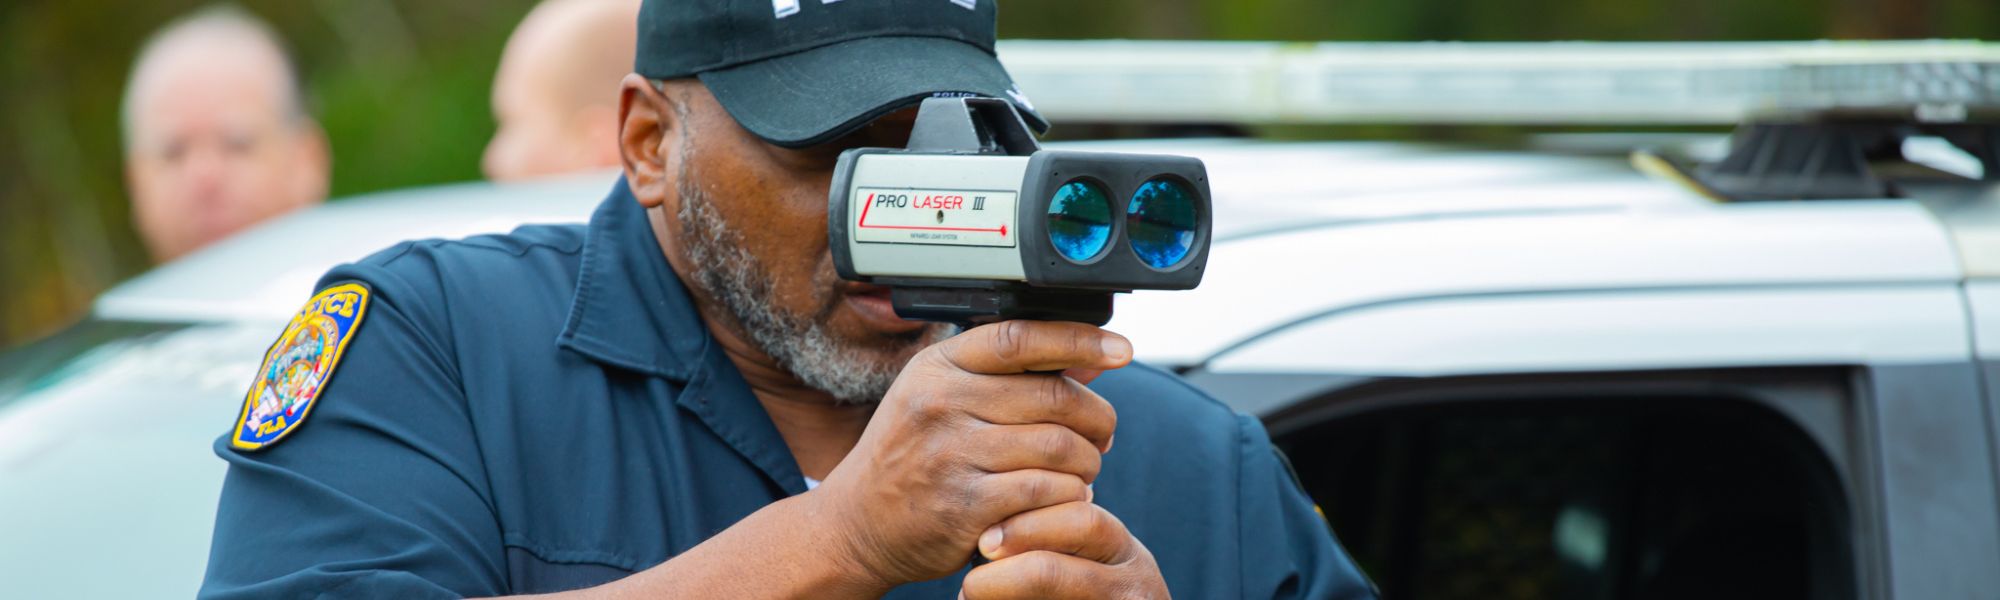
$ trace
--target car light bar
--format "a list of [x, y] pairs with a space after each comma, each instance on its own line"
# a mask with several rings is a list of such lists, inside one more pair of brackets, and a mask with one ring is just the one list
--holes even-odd
[[1000, 43], [998, 54], [1038, 110], [1051, 120], [1079, 122], [1212, 123], [1643, 124], [1681, 125], [1736, 124], [1747, 120], [1832, 112], [1885, 112], [1925, 122], [1957, 122], [1977, 113], [2000, 112], [2000, 44], [1965, 41], [1677, 43], [1552, 42], [1548, 43], [1323, 43], [1013, 40]]

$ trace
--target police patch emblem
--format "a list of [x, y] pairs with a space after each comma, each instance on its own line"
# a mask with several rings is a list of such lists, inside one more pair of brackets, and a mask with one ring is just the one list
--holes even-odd
[[348, 342], [364, 317], [370, 291], [361, 283], [348, 283], [326, 289], [315, 295], [295, 317], [268, 351], [248, 392], [231, 439], [231, 447], [244, 451], [256, 451], [272, 445], [296, 429], [304, 420], [328, 382]]

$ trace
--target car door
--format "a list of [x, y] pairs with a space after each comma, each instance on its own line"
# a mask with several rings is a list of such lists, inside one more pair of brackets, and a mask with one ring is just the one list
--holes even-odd
[[1572, 290], [1419, 298], [1330, 312], [1244, 343], [1188, 372], [1190, 379], [1240, 408], [1260, 414], [1349, 549], [1390, 596], [1418, 598], [1974, 598], [2000, 586], [1992, 455], [1963, 298], [1956, 281]]

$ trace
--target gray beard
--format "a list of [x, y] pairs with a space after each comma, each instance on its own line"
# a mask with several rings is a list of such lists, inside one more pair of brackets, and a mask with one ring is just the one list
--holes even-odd
[[[741, 234], [727, 224], [706, 196], [683, 171], [677, 185], [680, 203], [676, 216], [681, 227], [682, 241], [694, 278], [712, 298], [727, 308], [752, 342], [808, 387], [827, 393], [840, 405], [877, 403], [895, 381], [903, 365], [873, 349], [848, 347], [835, 339], [825, 324], [839, 304], [831, 302], [809, 318], [784, 313], [772, 303], [772, 279], [756, 255], [742, 251]], [[953, 327], [934, 327], [912, 342], [932, 343], [950, 336]]]

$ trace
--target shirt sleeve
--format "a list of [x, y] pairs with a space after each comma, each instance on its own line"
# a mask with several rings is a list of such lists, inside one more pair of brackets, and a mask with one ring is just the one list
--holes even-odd
[[396, 301], [419, 296], [381, 268], [347, 266], [322, 281], [367, 279], [374, 293], [322, 392], [296, 430], [258, 452], [232, 450], [227, 434], [215, 444], [216, 452], [228, 463], [201, 598], [355, 597], [418, 598], [500, 594], [506, 584], [502, 537], [454, 360], [423, 320]]
[[1306, 599], [1375, 599], [1378, 594], [1371, 583], [1335, 539], [1330, 528], [1311, 499], [1301, 490], [1289, 465], [1270, 442], [1266, 431], [1256, 419], [1239, 413], [1242, 469], [1240, 473], [1239, 529], [1244, 591], [1243, 598]]

